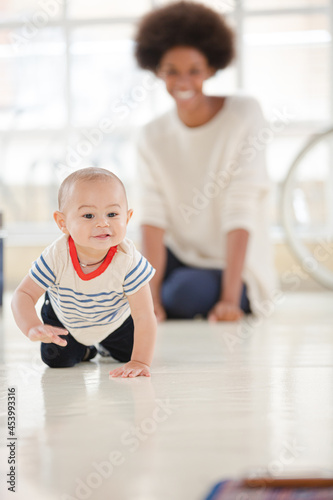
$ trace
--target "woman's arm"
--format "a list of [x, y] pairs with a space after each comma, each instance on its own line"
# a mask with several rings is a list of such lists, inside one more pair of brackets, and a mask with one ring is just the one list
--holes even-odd
[[150, 286], [154, 305], [155, 314], [159, 322], [166, 319], [166, 315], [163, 307], [161, 303], [161, 288], [166, 267], [167, 254], [164, 242], [164, 235], [165, 231], [164, 229], [148, 225], [142, 225], [142, 253], [150, 263], [154, 267], [156, 271], [154, 276], [150, 282]]
[[121, 376], [123, 377], [150, 376], [150, 372], [149, 368], [152, 361], [156, 338], [156, 332], [157, 326], [149, 284], [146, 284], [137, 292], [128, 296], [128, 299], [134, 324], [134, 340], [133, 349], [130, 361], [121, 367], [111, 371], [110, 374], [115, 377]]
[[220, 299], [210, 312], [207, 319], [214, 321], [234, 321], [240, 319], [243, 313], [240, 308], [240, 302], [243, 284], [242, 279], [242, 274], [247, 248], [249, 236], [249, 232], [244, 229], [237, 229], [229, 232], [227, 236], [226, 267], [223, 274]]
[[223, 274], [222, 288], [221, 293], [221, 300], [227, 302], [239, 305], [243, 286], [242, 279], [242, 273], [245, 259], [249, 236], [249, 232], [243, 229], [237, 229], [229, 232], [227, 235], [227, 261], [226, 268]]

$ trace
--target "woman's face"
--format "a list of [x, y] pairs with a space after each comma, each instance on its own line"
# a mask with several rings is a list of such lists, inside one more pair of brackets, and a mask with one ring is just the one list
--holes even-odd
[[204, 81], [215, 74], [215, 69], [209, 66], [206, 56], [201, 52], [194, 48], [190, 47], [176, 47], [167, 51], [162, 58], [160, 64], [157, 75], [164, 80], [168, 93], [175, 99], [177, 106], [189, 110], [197, 104], [203, 97], [202, 89]]

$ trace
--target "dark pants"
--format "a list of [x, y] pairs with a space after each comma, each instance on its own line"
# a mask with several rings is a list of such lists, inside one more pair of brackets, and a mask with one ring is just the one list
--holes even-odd
[[[61, 367], [71, 367], [82, 361], [86, 354], [88, 347], [80, 343], [69, 333], [62, 336], [67, 342], [67, 346], [62, 346], [52, 343], [41, 343], [41, 356], [43, 361], [49, 366], [54, 368]], [[129, 316], [120, 327], [99, 343], [106, 349], [107, 349], [112, 357], [121, 362], [126, 362], [130, 360], [133, 347], [134, 331], [134, 324], [131, 316]], [[58, 319], [53, 309], [47, 293], [45, 295], [45, 301], [41, 311], [42, 320], [46, 324], [62, 328], [65, 328]]]
[[[208, 269], [191, 267], [184, 264], [168, 249], [167, 252], [167, 263], [166, 270], [162, 286], [162, 303], [164, 307], [168, 318], [173, 319], [190, 319], [198, 315], [205, 317], [212, 308], [219, 300], [221, 292], [221, 283], [223, 271], [216, 269]], [[244, 285], [240, 302], [241, 309], [246, 313], [250, 313], [251, 309], [247, 295], [246, 285]]]

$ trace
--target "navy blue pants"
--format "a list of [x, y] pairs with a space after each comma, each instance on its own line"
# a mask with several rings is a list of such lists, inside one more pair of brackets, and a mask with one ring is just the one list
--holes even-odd
[[[71, 367], [82, 361], [86, 354], [88, 347], [80, 343], [69, 333], [67, 335], [59, 336], [67, 341], [67, 346], [62, 346], [52, 343], [41, 343], [41, 356], [44, 363], [53, 368], [67, 367]], [[128, 362], [131, 358], [134, 336], [134, 324], [131, 316], [129, 316], [120, 327], [102, 341], [100, 343], [104, 348], [108, 350], [111, 356], [115, 359], [121, 362]], [[65, 328], [56, 315], [53, 309], [47, 293], [46, 293], [44, 303], [41, 312], [43, 323], [62, 328]], [[91, 349], [95, 349], [92, 345]]]
[[[183, 263], [167, 248], [167, 264], [162, 286], [162, 303], [164, 307], [168, 318], [173, 319], [191, 319], [198, 315], [206, 317], [208, 313], [220, 298], [221, 290], [221, 283], [223, 271], [218, 269], [212, 269], [196, 268], [188, 266]], [[249, 301], [247, 295], [246, 285], [244, 284], [240, 303], [240, 307], [246, 314], [251, 312]]]

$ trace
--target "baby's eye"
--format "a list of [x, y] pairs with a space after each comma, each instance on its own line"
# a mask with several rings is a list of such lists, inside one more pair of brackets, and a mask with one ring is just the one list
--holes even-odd
[[108, 216], [109, 217], [113, 217], [117, 216], [117, 213], [111, 212], [113, 213], [109, 213]]
[[94, 217], [93, 214], [87, 213], [89, 214], [84, 214], [83, 217], [88, 219], [92, 219]]

